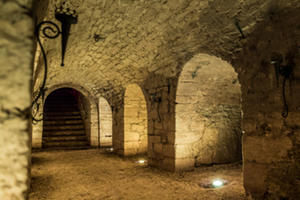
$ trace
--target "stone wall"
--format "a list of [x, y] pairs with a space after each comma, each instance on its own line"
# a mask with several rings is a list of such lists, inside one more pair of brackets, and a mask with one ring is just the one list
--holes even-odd
[[33, 21], [31, 15], [32, 0], [24, 1], [0, 1], [0, 69], [1, 67], [0, 76], [0, 153], [0, 200], [24, 200], [29, 189], [30, 175], [30, 134], [29, 118], [31, 99], [30, 90], [31, 92], [31, 83], [33, 56]]
[[[299, 8], [284, 9], [279, 6], [274, 6], [266, 18], [249, 37], [248, 41], [245, 41], [245, 47], [233, 64], [240, 67], [239, 72], [242, 89], [242, 98], [243, 122], [242, 128], [244, 132], [243, 139], [243, 147], [244, 185], [248, 193], [255, 199], [300, 199], [300, 153], [299, 149], [300, 145], [300, 92], [300, 53], [299, 49], [300, 39], [300, 33]], [[293, 68], [293, 73], [290, 79], [286, 83], [286, 98], [289, 109], [288, 118], [282, 118], [283, 104], [282, 88], [283, 84], [283, 77], [279, 75], [278, 85], [277, 82], [274, 67], [271, 63], [271, 59], [277, 55], [281, 55], [283, 60], [282, 65], [291, 65]]]
[[[78, 105], [82, 119], [83, 119], [84, 126], [86, 135], [87, 135], [88, 141], [91, 141], [91, 106], [88, 100], [84, 95], [77, 91], [79, 94], [77, 101], [78, 101]], [[95, 141], [93, 142], [94, 146], [98, 146], [98, 145], [97, 141], [98, 141], [98, 137], [96, 136], [95, 135], [93, 140], [97, 140]], [[91, 145], [91, 142], [90, 143]]]
[[172, 171], [176, 170], [175, 169], [175, 101], [176, 83], [176, 79], [170, 79], [163, 76], [153, 75], [144, 82], [145, 94], [147, 103], [148, 113], [148, 149], [149, 165], [161, 168]]
[[113, 124], [113, 132], [112, 139], [114, 152], [120, 155], [124, 155], [124, 105], [123, 101], [124, 99], [119, 100], [116, 98], [114, 98], [114, 100], [112, 104], [112, 108]]
[[147, 137], [148, 139], [147, 130], [147, 108], [145, 99], [142, 91], [138, 85], [134, 84], [131, 84], [126, 87], [124, 98], [124, 155], [134, 155], [148, 152], [147, 151]]
[[[290, 109], [289, 118], [281, 119], [282, 100], [280, 90], [276, 85], [273, 67], [270, 62], [273, 51], [286, 57], [290, 54], [294, 54], [295, 69], [294, 76], [298, 78], [299, 52], [299, 16], [298, 12], [300, 5], [298, 0], [268, 0], [264, 1], [254, 0], [250, 1], [222, 0], [205, 1], [189, 0], [125, 1], [96, 1], [92, 0], [78, 1], [68, 1], [78, 12], [78, 24], [72, 26], [66, 56], [64, 68], [60, 67], [60, 39], [44, 41], [49, 59], [49, 72], [48, 87], [63, 83], [72, 83], [82, 86], [94, 97], [104, 96], [113, 107], [113, 140], [115, 152], [122, 153], [125, 141], [118, 139], [124, 137], [124, 101], [123, 97], [126, 86], [132, 82], [141, 85], [144, 92], [148, 110], [149, 164], [173, 171], [178, 163], [175, 163], [175, 94], [179, 75], [186, 63], [197, 54], [203, 53], [221, 58], [231, 64], [237, 72], [242, 92], [242, 108], [244, 117], [242, 121], [244, 134], [243, 143], [244, 179], [246, 191], [255, 198], [273, 199], [277, 197], [297, 199], [299, 181], [299, 138], [298, 79], [292, 80], [287, 93]], [[45, 19], [54, 20], [54, 1], [50, 1]], [[41, 80], [42, 70], [38, 71], [37, 80]], [[280, 153], [272, 147], [280, 145]], [[242, 35], [238, 29], [242, 29]]]
[[241, 160], [241, 91], [237, 76], [232, 67], [227, 63], [215, 57], [204, 54], [200, 54], [193, 57], [184, 67], [179, 77], [176, 95], [176, 122], [175, 145], [177, 169], [184, 168], [192, 168], [196, 165], [207, 164], [227, 163]]
[[112, 146], [112, 114], [111, 107], [107, 101], [102, 97], [100, 97], [99, 100], [99, 114], [100, 132], [100, 145], [101, 147], [108, 146]]

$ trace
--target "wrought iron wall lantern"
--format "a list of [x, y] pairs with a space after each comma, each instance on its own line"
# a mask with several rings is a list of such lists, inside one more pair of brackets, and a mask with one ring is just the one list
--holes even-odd
[[283, 63], [283, 59], [281, 55], [279, 54], [273, 54], [272, 58], [270, 63], [274, 66], [275, 76], [276, 76], [276, 80], [277, 88], [279, 85], [279, 75], [283, 77], [282, 88], [283, 109], [282, 113], [282, 117], [285, 118], [287, 117], [289, 112], [289, 108], [286, 99], [286, 94], [285, 90], [286, 86], [286, 81], [292, 77], [293, 70], [294, 64], [292, 57], [289, 57], [287, 60], [287, 64], [285, 65], [281, 64]]
[[[78, 18], [76, 11], [65, 7], [65, 2], [63, 2], [60, 6], [55, 8], [55, 18], [59, 21], [61, 22], [61, 30], [58, 25], [51, 21], [44, 21], [37, 25], [36, 34], [41, 49], [43, 49], [42, 45], [40, 41], [40, 32], [42, 32], [45, 37], [51, 39], [57, 38], [61, 33], [61, 54], [62, 52], [61, 59], [61, 66], [64, 66], [64, 59], [68, 40], [70, 31], [70, 28], [72, 24], [77, 24], [77, 16]], [[43, 28], [41, 28], [45, 25], [48, 25]], [[50, 32], [51, 34], [48, 33]]]
[[[57, 24], [51, 21], [44, 21], [40, 23], [36, 26], [36, 30], [35, 32], [38, 43], [41, 49], [41, 51], [44, 61], [44, 76], [42, 84], [37, 95], [34, 99], [31, 106], [32, 108], [36, 105], [36, 113], [38, 112], [39, 108], [38, 100], [44, 96], [45, 88], [47, 77], [48, 66], [46, 54], [43, 46], [41, 42], [40, 34], [41, 32], [45, 38], [54, 39], [61, 35], [61, 65], [63, 68], [67, 44], [69, 36], [70, 30], [72, 24], [77, 24], [77, 18], [78, 16], [75, 10], [71, 10], [71, 9], [67, 7], [65, 2], [62, 2], [59, 7], [55, 7], [55, 17], [61, 24], [61, 30]], [[32, 120], [36, 122], [44, 119], [36, 119], [34, 113], [32, 116]]]

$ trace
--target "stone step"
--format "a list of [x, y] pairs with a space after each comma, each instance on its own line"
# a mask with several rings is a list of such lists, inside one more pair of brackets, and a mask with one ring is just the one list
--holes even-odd
[[73, 105], [77, 106], [78, 105], [76, 101], [66, 101], [68, 100], [62, 101], [48, 101], [47, 99], [46, 106], [50, 106], [63, 105]]
[[61, 149], [63, 150], [84, 149], [89, 148], [88, 138], [85, 133], [84, 125], [79, 108], [75, 99], [63, 95], [61, 96], [57, 96], [54, 98], [47, 99], [44, 111], [43, 136], [43, 142], [42, 147], [48, 150]]
[[45, 105], [45, 107], [65, 107], [63, 106], [70, 107], [78, 107], [78, 106], [77, 102], [47, 102]]
[[81, 116], [79, 115], [75, 115], [67, 116], [69, 115], [65, 116], [47, 116], [47, 114], [44, 118], [44, 121], [53, 121], [68, 120], [77, 120], [81, 119], [82, 120]]
[[44, 142], [48, 143], [49, 142], [53, 142], [70, 141], [87, 141], [87, 139], [86, 135], [61, 135], [59, 136], [47, 136], [43, 138]]
[[66, 125], [58, 124], [50, 126], [45, 126], [44, 125], [43, 130], [48, 131], [46, 130], [51, 130], [55, 131], [60, 130], [84, 130], [84, 126], [82, 122], [81, 124], [71, 124], [67, 125], [69, 124]]
[[83, 150], [88, 149], [91, 147], [87, 145], [88, 146], [76, 146], [74, 147], [70, 146], [72, 147], [67, 146], [63, 147], [43, 147], [43, 149], [47, 151], [58, 150], [65, 150], [63, 151], [68, 150]]
[[73, 147], [88, 146], [88, 142], [86, 141], [62, 141], [48, 142], [44, 142], [44, 140], [42, 146], [46, 148], [53, 147]]
[[46, 113], [52, 113], [50, 114], [55, 113], [66, 113], [73, 112], [71, 113], [76, 112], [80, 112], [80, 111], [79, 109], [71, 108], [55, 107], [57, 108], [52, 108], [48, 109], [50, 108], [45, 108], [44, 111]]
[[82, 119], [78, 118], [80, 119], [73, 119], [65, 120], [57, 119], [53, 118], [52, 120], [46, 119], [44, 120], [43, 125], [46, 126], [61, 125], [81, 124], [83, 123]]
[[62, 111], [56, 111], [50, 110], [52, 111], [48, 111], [44, 114], [51, 116], [53, 115], [58, 116], [56, 115], [61, 116], [63, 116], [70, 115], [68, 116], [73, 115], [80, 115], [80, 111], [78, 110], [73, 111], [75, 110], [66, 111], [68, 112]]
[[48, 131], [44, 130], [43, 132], [43, 136], [47, 137], [56, 136], [68, 136], [66, 135], [74, 136], [78, 135], [79, 136], [85, 135], [85, 130], [81, 129], [82, 130], [46, 130]]

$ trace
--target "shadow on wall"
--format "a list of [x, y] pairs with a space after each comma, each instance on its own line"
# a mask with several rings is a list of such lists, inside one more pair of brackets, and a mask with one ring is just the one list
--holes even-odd
[[[255, 199], [299, 199], [300, 195], [300, 129], [300, 100], [300, 47], [300, 15], [299, 11], [300, 5], [298, 1], [277, 1], [273, 1], [274, 5], [269, 8], [264, 20], [257, 25], [246, 42], [242, 51], [237, 55], [233, 65], [242, 67], [239, 74], [242, 85], [246, 85], [249, 87], [243, 87], [243, 132], [243, 162], [244, 186], [247, 192]], [[286, 66], [293, 62], [293, 74], [286, 82], [285, 88], [286, 98], [288, 105], [288, 115], [286, 119], [281, 116], [284, 110], [283, 93], [284, 78], [280, 74], [277, 80], [273, 62], [271, 62], [276, 54], [282, 56], [282, 65]], [[289, 4], [292, 6], [287, 10], [285, 3]]]
[[193, 57], [184, 67], [179, 77], [176, 98], [176, 131], [175, 138], [176, 164], [176, 169], [185, 169], [204, 164], [214, 164], [235, 162], [241, 160], [241, 91], [237, 76], [232, 66], [220, 59], [216, 57], [204, 54], [200, 54]]

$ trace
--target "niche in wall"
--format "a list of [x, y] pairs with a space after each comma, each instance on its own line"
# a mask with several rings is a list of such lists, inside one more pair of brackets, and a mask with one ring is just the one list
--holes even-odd
[[179, 77], [176, 98], [176, 125], [175, 144], [176, 160], [175, 162], [176, 168], [188, 168], [205, 164], [210, 164], [227, 163], [241, 160], [241, 91], [237, 76], [232, 66], [220, 59], [216, 57], [204, 54], [200, 54], [193, 57], [184, 67]]

